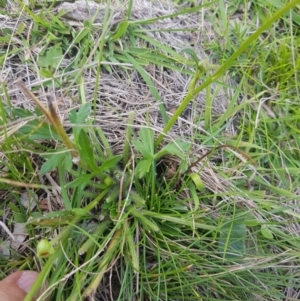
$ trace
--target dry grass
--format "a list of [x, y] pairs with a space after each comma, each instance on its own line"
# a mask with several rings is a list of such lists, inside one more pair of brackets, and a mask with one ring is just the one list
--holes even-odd
[[[111, 65], [112, 73], [103, 72], [97, 89], [96, 106], [96, 124], [102, 127], [106, 137], [117, 154], [123, 149], [123, 140], [129, 113], [134, 111], [134, 127], [138, 128], [149, 125], [158, 133], [162, 131], [164, 126], [157, 103], [151, 94], [148, 87], [139, 74], [130, 64], [125, 64], [126, 70], [122, 64], [113, 65], [109, 62], [101, 62]], [[37, 64], [39, 54], [42, 49], [38, 44], [26, 50], [21, 54], [29, 58], [29, 62], [22, 62], [14, 55], [6, 57], [1, 73], [2, 80], [5, 84], [7, 91], [1, 93], [1, 97], [9, 97], [12, 106], [26, 109], [33, 111], [35, 107], [34, 102], [23, 95], [15, 84], [20, 78], [33, 91], [43, 103], [47, 106], [47, 99], [59, 103], [58, 111], [63, 122], [66, 126], [71, 126], [67, 120], [70, 109], [78, 107], [79, 93], [79, 86], [73, 83], [64, 82], [64, 70], [57, 70], [54, 77], [61, 82], [61, 87], [57, 87], [56, 81], [41, 78], [39, 68]], [[196, 13], [186, 14], [146, 25], [142, 27], [150, 37], [161, 43], [169, 46], [179, 53], [189, 45], [194, 45], [194, 49], [200, 61], [208, 62], [212, 65], [209, 51], [205, 52], [202, 44], [208, 40], [221, 40], [219, 36], [215, 33], [210, 23], [204, 20], [205, 9]], [[150, 76], [170, 117], [186, 94], [192, 77], [180, 72], [149, 64], [145, 69]], [[203, 114], [205, 105], [205, 92], [201, 92], [196, 98], [168, 135], [166, 142], [179, 137], [188, 140], [198, 131], [205, 133], [204, 127], [193, 123]], [[175, 13], [176, 11], [172, 2], [156, 3], [145, 1], [135, 1], [132, 13], [132, 18], [139, 21]], [[201, 162], [195, 170], [202, 169], [201, 176], [206, 186], [214, 193], [227, 192], [231, 184], [224, 180], [206, 163], [203, 168]], [[81, 71], [82, 84], [86, 101], [92, 101], [96, 80], [96, 70], [97, 62], [88, 62], [81, 70], [75, 69], [66, 74], [76, 74]], [[224, 113], [233, 94], [232, 89], [214, 84], [211, 87], [211, 93], [214, 97], [212, 108], [213, 116], [217, 117]], [[32, 21], [22, 14], [13, 19], [2, 16], [1, 25], [15, 31], [20, 23], [25, 23], [28, 36], [32, 27]], [[192, 158], [202, 157], [209, 149], [195, 140], [194, 149], [191, 155]], [[117, 16], [120, 17], [120, 8], [114, 8], [119, 4], [113, 5], [112, 24]], [[229, 125], [223, 135], [234, 135], [236, 131], [235, 127]], [[197, 32], [171, 32], [165, 31], [172, 28], [194, 30]], [[64, 57], [61, 61], [60, 67], [69, 65], [70, 59]], [[230, 87], [235, 84], [228, 76], [223, 82]], [[22, 125], [26, 124], [26, 118], [16, 126], [12, 124], [12, 132]], [[13, 13], [16, 9], [12, 4], [8, 9]], [[83, 20], [75, 24], [80, 29]], [[70, 23], [75, 27], [74, 21]], [[94, 40], [98, 38], [96, 33]], [[43, 84], [47, 81], [47, 87]]]
[[[204, 188], [198, 195], [200, 200], [199, 217], [184, 215], [186, 225], [197, 223], [215, 227], [214, 231], [203, 232], [191, 231], [188, 235], [173, 241], [164, 220], [160, 225], [166, 227], [161, 237], [143, 228], [143, 223], [138, 224], [132, 235], [138, 251], [144, 251], [147, 263], [145, 276], [132, 269], [133, 280], [122, 279], [128, 275], [122, 270], [127, 264], [123, 249], [113, 258], [99, 287], [96, 300], [114, 300], [116, 292], [127, 290], [120, 286], [127, 282], [138, 291], [140, 282], [144, 281], [149, 300], [157, 291], [147, 291], [154, 282], [151, 277], [160, 271], [160, 259], [176, 263], [169, 270], [183, 270], [178, 279], [172, 274], [175, 286], [187, 285], [197, 276], [198, 281], [192, 288], [194, 295], [185, 300], [221, 300], [246, 300], [277, 300], [298, 298], [299, 289], [292, 276], [300, 272], [296, 246], [299, 242], [299, 214], [297, 192], [297, 163], [285, 164], [286, 156], [278, 136], [272, 136], [276, 129], [269, 130], [270, 118], [280, 122], [284, 115], [281, 106], [278, 115], [275, 106], [289, 92], [262, 86], [268, 95], [252, 90], [251, 84], [259, 84], [254, 71], [261, 62], [252, 62], [255, 58], [250, 49], [250, 55], [236, 65], [240, 68], [233, 78], [232, 70], [195, 96], [166, 136], [161, 147], [178, 138], [192, 144], [187, 160], [192, 172], [200, 175]], [[157, 1], [134, 0], [130, 20], [134, 32], [113, 40], [117, 24], [125, 20], [129, 2], [114, 1], [110, 8], [109, 20], [105, 22], [106, 6], [93, 6], [90, 12], [85, 9], [85, 1], [78, 1], [73, 12], [60, 17], [65, 27], [54, 28], [59, 24], [51, 18], [73, 3], [57, 4], [48, 11], [42, 6], [35, 7], [34, 17], [12, 0], [6, 3], [6, 15], [0, 13], [0, 27], [11, 33], [11, 38], [3, 42], [5, 49], [0, 74], [0, 100], [6, 109], [18, 108], [36, 113], [36, 105], [17, 88], [16, 83], [21, 79], [46, 107], [49, 100], [56, 105], [57, 111], [67, 131], [76, 128], [101, 129], [115, 154], [123, 154], [126, 130], [132, 127], [135, 138], [140, 128], [151, 128], [157, 137], [165, 127], [161, 105], [166, 109], [167, 115], [171, 117], [189, 91], [193, 76], [194, 61], [183, 49], [192, 48], [205, 70], [198, 83], [204, 82], [222, 63], [210, 45], [218, 45], [218, 51], [225, 54], [231, 36], [221, 36], [222, 29], [209, 21], [217, 16], [210, 5], [195, 12], [192, 8], [183, 8], [191, 11], [176, 15], [179, 9], [171, 0]], [[50, 141], [39, 140], [42, 149], [35, 149], [24, 139], [1, 153], [1, 179], [10, 172], [10, 155], [24, 150], [35, 169], [26, 177], [20, 177], [19, 184], [30, 182], [37, 176], [44, 161], [39, 158], [47, 153], [45, 149], [58, 149], [62, 145], [55, 138]], [[63, 208], [59, 174], [49, 173], [39, 177], [40, 184], [52, 187], [39, 192], [39, 204], [52, 209]], [[220, 237], [225, 230], [230, 245], [231, 230], [235, 233], [245, 231], [245, 257], [225, 263], [226, 250], [220, 252]], [[42, 121], [45, 117], [33, 115], [6, 122], [0, 126], [0, 143], [13, 140], [15, 134], [34, 119]], [[177, 189], [178, 207], [192, 208], [193, 195], [185, 186], [185, 175], [180, 174], [177, 181], [163, 192], [165, 196]], [[86, 103], [93, 103], [93, 109], [85, 124], [71, 124], [68, 113]], [[41, 59], [57, 42], [64, 51], [53, 66], [42, 66]], [[252, 22], [248, 7], [244, 7], [246, 18], [238, 12], [231, 19], [230, 29]], [[176, 172], [182, 160], [171, 155], [158, 162], [171, 170], [171, 178]], [[151, 79], [153, 88], [146, 82], [137, 66], [126, 60], [126, 53], [130, 53]], [[82, 262], [83, 266], [69, 268], [67, 278], [72, 282], [76, 271], [91, 268]], [[168, 67], [150, 62], [161, 55], [168, 59]], [[10, 219], [10, 208], [6, 204], [3, 208], [3, 222]], [[52, 25], [51, 30], [36, 16], [41, 12]], [[95, 7], [99, 7], [99, 14], [95, 16], [93, 26], [84, 22], [95, 14]], [[65, 274], [52, 280], [52, 287], [63, 282]], [[88, 31], [80, 43], [75, 42], [78, 32]], [[4, 188], [0, 194], [0, 200], [7, 201], [9, 193]], [[158, 297], [167, 299], [172, 284]], [[30, 239], [24, 243], [24, 255], [30, 247]], [[75, 173], [64, 177], [67, 182], [77, 177]], [[101, 49], [101, 40], [109, 35], [105, 45]], [[278, 288], [277, 275], [282, 281], [282, 288]], [[128, 124], [132, 111], [134, 116], [133, 124]], [[188, 256], [177, 259], [181, 251]], [[108, 240], [102, 245], [104, 250], [109, 244]], [[229, 224], [237, 229], [226, 230]], [[187, 230], [178, 225], [178, 232]], [[141, 237], [147, 241], [144, 246], [140, 241]], [[43, 237], [44, 233], [40, 231], [35, 235]], [[106, 258], [98, 249], [95, 253]], [[97, 273], [94, 265], [90, 274]], [[164, 275], [162, 283], [169, 282]], [[172, 14], [171, 18], [158, 18]], [[48, 77], [44, 76], [46, 71], [52, 74]], [[288, 163], [298, 161], [287, 158]], [[145, 54], [141, 50], [147, 51], [149, 63]], [[222, 116], [228, 116], [221, 124]], [[90, 191], [91, 195], [95, 192], [94, 186]], [[135, 160], [141, 155], [135, 153]], [[222, 18], [221, 8], [218, 18]], [[273, 144], [279, 149], [274, 151]], [[101, 69], [98, 61], [101, 57]]]

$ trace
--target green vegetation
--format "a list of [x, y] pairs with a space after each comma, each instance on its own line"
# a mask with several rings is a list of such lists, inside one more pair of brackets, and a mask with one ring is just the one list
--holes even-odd
[[[299, 293], [300, 261], [299, 257], [300, 131], [299, 85], [300, 1], [196, 1], [132, 1], [121, 3], [108, 0], [85, 11], [96, 17], [83, 20], [71, 16], [61, 9], [62, 1], [32, 0], [26, 6], [21, 0], [0, 1], [0, 156], [0, 211], [2, 218], [0, 244], [0, 279], [16, 269], [31, 269], [40, 271], [40, 276], [25, 301], [29, 301], [46, 278], [50, 286], [41, 300], [47, 296], [52, 300], [158, 300], [297, 300]], [[5, 224], [16, 238], [21, 236], [13, 230], [18, 223], [24, 226], [23, 242], [16, 246], [8, 244]]]

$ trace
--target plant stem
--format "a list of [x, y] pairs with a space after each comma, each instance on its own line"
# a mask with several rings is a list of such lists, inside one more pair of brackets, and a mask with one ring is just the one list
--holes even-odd
[[255, 32], [245, 41], [241, 45], [232, 55], [215, 73], [215, 74], [210, 77], [203, 83], [192, 91], [190, 89], [189, 91], [179, 107], [178, 108], [168, 122], [162, 132], [158, 137], [155, 142], [155, 148], [161, 143], [165, 136], [169, 131], [187, 106], [193, 98], [205, 88], [215, 81], [228, 69], [232, 66], [237, 57], [243, 53], [249, 46], [249, 45], [261, 35], [261, 33], [267, 29], [285, 13], [289, 10], [295, 6], [300, 3], [300, 0], [293, 0], [280, 9], [269, 19]]

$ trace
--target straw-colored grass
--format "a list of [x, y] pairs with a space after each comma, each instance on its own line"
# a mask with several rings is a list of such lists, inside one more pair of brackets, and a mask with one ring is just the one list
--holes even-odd
[[[160, 1], [101, 2], [81, 1], [71, 2], [31, 1], [25, 6], [20, 0], [0, 4], [0, 125], [1, 157], [0, 194], [3, 231], [0, 246], [1, 278], [16, 269], [35, 269], [42, 273], [26, 300], [30, 300], [36, 290], [46, 278], [50, 286], [45, 294], [53, 300], [255, 300], [297, 300], [299, 293], [297, 279], [299, 272], [299, 143], [298, 75], [300, 63], [297, 47], [299, 40], [299, 4], [294, 0], [278, 7], [271, 1]], [[10, 244], [9, 228], [18, 243]], [[22, 226], [24, 235], [13, 231]]]

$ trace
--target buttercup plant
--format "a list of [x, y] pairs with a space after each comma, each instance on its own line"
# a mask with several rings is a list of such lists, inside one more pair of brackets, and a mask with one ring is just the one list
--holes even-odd
[[[29, 301], [46, 280], [50, 284], [41, 299], [75, 301], [87, 299], [102, 300], [281, 300], [298, 298], [297, 276], [299, 261], [296, 255], [300, 241], [297, 227], [300, 217], [297, 212], [299, 179], [297, 113], [299, 56], [297, 52], [299, 16], [296, 0], [274, 5], [271, 0], [242, 4], [237, 1], [178, 1], [165, 0], [163, 4], [152, 1], [108, 2], [100, 5], [87, 1], [40, 3], [34, 0], [29, 5], [13, 0], [0, 13], [2, 50], [0, 56], [2, 82], [0, 91], [1, 207], [11, 226], [16, 222], [26, 224], [28, 239], [10, 258], [0, 259], [5, 275], [16, 269], [34, 269], [41, 273], [25, 300]], [[37, 195], [34, 208], [26, 209], [19, 196], [25, 189]], [[71, 20], [72, 11], [81, 13]], [[79, 9], [62, 10], [66, 6]], [[21, 76], [22, 82], [15, 86]]]

